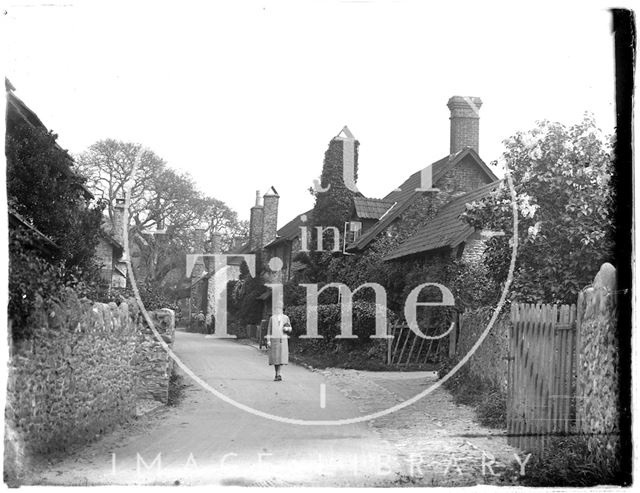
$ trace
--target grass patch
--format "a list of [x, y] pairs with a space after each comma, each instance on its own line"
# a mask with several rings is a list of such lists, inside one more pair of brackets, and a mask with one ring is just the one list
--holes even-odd
[[293, 362], [305, 364], [317, 368], [338, 368], [377, 371], [389, 370], [385, 358], [385, 348], [378, 342], [345, 341], [325, 343], [318, 343], [314, 341], [301, 341], [297, 340], [290, 343], [290, 357]]
[[556, 437], [546, 450], [542, 457], [532, 456], [526, 466], [525, 475], [520, 478], [520, 484], [527, 486], [584, 487], [600, 485], [624, 485], [626, 481], [620, 471], [620, 462], [616, 461], [612, 463], [604, 464], [596, 458], [590, 449], [587, 437], [581, 436]]
[[[509, 477], [513, 477], [517, 483], [524, 486], [557, 487], [586, 487], [600, 485], [624, 485], [626, 480], [620, 471], [620, 460], [604, 462], [590, 449], [588, 436], [563, 436], [553, 438], [542, 456], [531, 456], [525, 467], [525, 476], [520, 476], [520, 466], [514, 461]], [[450, 391], [456, 403], [466, 405], [474, 408], [479, 423], [485, 426], [496, 428], [506, 428], [506, 394], [498, 387], [469, 372], [467, 368], [463, 367], [443, 385]], [[447, 373], [452, 365], [447, 363], [439, 372], [440, 377]]]
[[177, 406], [181, 402], [184, 397], [186, 387], [188, 387], [183, 376], [177, 372], [174, 365], [169, 381], [168, 396], [167, 406]]
[[436, 371], [439, 365], [433, 362], [398, 366], [387, 366], [387, 342], [378, 340], [345, 340], [341, 341], [329, 340], [304, 340], [293, 338], [289, 342], [290, 358], [293, 362], [310, 366], [321, 369], [328, 368], [338, 368], [371, 371]]
[[[444, 383], [444, 387], [450, 391], [456, 403], [466, 405], [474, 408], [477, 416], [478, 422], [484, 426], [495, 428], [506, 428], [506, 394], [498, 387], [472, 374], [464, 367], [459, 370], [448, 380]], [[440, 378], [449, 371], [449, 368], [442, 368], [439, 373]]]

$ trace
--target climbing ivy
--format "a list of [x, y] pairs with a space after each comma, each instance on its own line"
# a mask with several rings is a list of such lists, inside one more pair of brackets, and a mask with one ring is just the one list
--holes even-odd
[[[324, 191], [315, 193], [316, 200], [313, 212], [312, 232], [315, 236], [315, 226], [329, 227], [334, 225], [342, 235], [344, 223], [350, 219], [351, 212], [353, 205], [353, 197], [357, 194], [345, 186], [343, 174], [343, 141], [333, 138], [330, 142], [324, 158], [323, 168], [321, 176], [321, 185]], [[358, 159], [358, 151], [359, 143], [356, 139], [354, 158], [354, 180], [357, 181]], [[330, 250], [333, 246], [333, 234], [327, 234], [324, 250]], [[312, 244], [316, 245], [314, 237]]]

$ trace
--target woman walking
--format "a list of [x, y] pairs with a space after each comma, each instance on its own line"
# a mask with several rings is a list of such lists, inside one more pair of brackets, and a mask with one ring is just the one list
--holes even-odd
[[289, 317], [282, 313], [278, 313], [271, 316], [269, 320], [267, 335], [267, 345], [269, 353], [269, 365], [275, 366], [275, 376], [274, 381], [281, 381], [281, 366], [288, 364], [288, 358], [289, 354], [288, 347], [288, 335], [292, 330]]

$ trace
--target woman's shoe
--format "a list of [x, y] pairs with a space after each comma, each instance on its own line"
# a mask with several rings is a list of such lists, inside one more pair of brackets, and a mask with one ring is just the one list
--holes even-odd
[[282, 377], [279, 375], [277, 375], [274, 380], [275, 381], [282, 381]]

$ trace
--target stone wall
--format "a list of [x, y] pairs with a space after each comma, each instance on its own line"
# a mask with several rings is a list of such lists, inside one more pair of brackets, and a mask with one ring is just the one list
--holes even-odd
[[[138, 328], [135, 361], [135, 371], [138, 377], [137, 394], [138, 399], [152, 399], [166, 404], [168, 400], [169, 381], [173, 366], [173, 361], [146, 324], [140, 324]], [[167, 309], [161, 309], [149, 313], [156, 329], [167, 344], [172, 345], [175, 334], [175, 314], [173, 310]]]
[[578, 301], [578, 317], [580, 329], [578, 337], [577, 350], [576, 414], [578, 431], [589, 436], [590, 448], [602, 467], [611, 470], [617, 467], [620, 454], [619, 435], [620, 401], [618, 371], [618, 350], [616, 287], [616, 272], [614, 266], [604, 263], [597, 275], [592, 286], [581, 292]]
[[[470, 359], [465, 366], [470, 373], [484, 380], [497, 386], [506, 392], [507, 388], [508, 353], [509, 345], [510, 314], [503, 311], [484, 341]], [[494, 308], [482, 308], [477, 310], [464, 312], [460, 317], [460, 324], [455, 358], [460, 359], [470, 350], [486, 327], [493, 313]]]
[[[153, 335], [144, 325], [142, 316], [134, 300], [119, 305], [95, 303], [85, 299], [79, 299], [70, 291], [64, 301], [35, 309], [33, 322], [37, 327], [32, 338], [15, 344], [11, 349], [8, 371], [7, 402], [5, 410], [5, 468], [16, 470], [28, 465], [28, 457], [67, 449], [71, 445], [86, 443], [135, 416], [137, 403], [140, 397], [151, 397], [166, 403], [171, 366], [166, 353], [160, 354], [159, 343], [152, 341]], [[167, 342], [173, 340], [174, 316], [171, 310], [161, 310], [150, 314]]]

